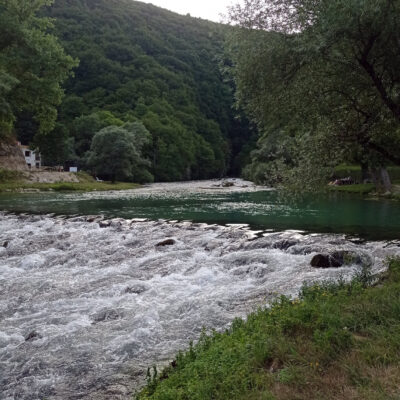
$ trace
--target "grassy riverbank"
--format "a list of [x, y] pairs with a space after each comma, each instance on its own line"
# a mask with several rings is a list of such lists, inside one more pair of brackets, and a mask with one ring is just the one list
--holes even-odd
[[369, 198], [376, 198], [385, 199], [400, 200], [400, 184], [393, 185], [393, 193], [387, 194], [377, 193], [374, 184], [352, 184], [354, 185], [330, 186], [329, 185], [329, 190], [335, 192], [347, 193], [354, 194], [358, 194], [366, 196], [368, 195]]
[[53, 183], [31, 182], [27, 181], [24, 174], [16, 171], [0, 170], [0, 192], [21, 192], [44, 191], [54, 191], [58, 192], [65, 191], [104, 191], [123, 190], [134, 189], [140, 186], [139, 184], [124, 182], [117, 182], [113, 183], [104, 181], [104, 182], [97, 181], [89, 175], [83, 172], [76, 173], [76, 176], [79, 182], [57, 182]]
[[351, 283], [325, 284], [303, 288], [299, 300], [291, 300], [282, 296], [269, 310], [261, 310], [250, 315], [246, 321], [236, 320], [229, 331], [202, 337], [197, 345], [191, 346], [186, 353], [178, 355], [173, 364], [154, 379], [154, 371], [148, 379], [148, 384], [138, 396], [139, 400], [232, 400], [269, 400], [320, 399], [328, 400], [351, 399], [399, 399], [400, 392], [400, 259], [390, 261], [389, 270], [374, 287], [370, 287], [371, 277], [365, 273], [360, 275]]
[[[365, 184], [361, 183], [357, 183], [352, 185], [334, 186], [330, 186], [329, 189], [333, 191], [366, 195], [370, 195], [373, 197], [380, 197], [393, 199], [400, 200], [400, 167], [396, 166], [392, 166], [387, 168], [392, 181], [393, 187], [393, 193], [389, 195], [384, 195], [377, 193], [374, 185], [369, 183]], [[356, 182], [362, 182], [361, 173], [361, 167], [353, 165], [342, 165], [335, 168], [335, 172], [334, 174], [336, 178], [341, 178], [350, 177]]]

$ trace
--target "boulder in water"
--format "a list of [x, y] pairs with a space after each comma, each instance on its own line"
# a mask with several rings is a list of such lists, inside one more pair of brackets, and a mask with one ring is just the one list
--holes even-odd
[[311, 266], [318, 268], [338, 268], [344, 265], [348, 265], [355, 264], [362, 265], [363, 263], [361, 256], [354, 252], [350, 251], [337, 251], [329, 254], [318, 254], [313, 257], [311, 261]]
[[272, 247], [275, 249], [286, 250], [290, 247], [294, 246], [294, 245], [298, 244], [298, 241], [294, 240], [286, 239], [284, 239], [274, 243]]
[[311, 266], [315, 267], [316, 268], [337, 268], [343, 265], [340, 261], [332, 257], [331, 255], [327, 254], [317, 254], [312, 258], [311, 262]]
[[42, 337], [38, 332], [34, 331], [30, 332], [27, 336], [26, 334], [25, 339], [26, 342], [31, 341], [37, 340], [42, 338]]
[[110, 220], [103, 220], [99, 222], [100, 229], [101, 228], [106, 228], [110, 226], [111, 222]]
[[226, 188], [231, 187], [235, 186], [234, 185], [234, 183], [232, 182], [227, 181], [222, 183], [222, 187]]
[[156, 244], [156, 247], [161, 247], [174, 245], [175, 244], [175, 240], [171, 239], [166, 239], [168, 240], [165, 240]]

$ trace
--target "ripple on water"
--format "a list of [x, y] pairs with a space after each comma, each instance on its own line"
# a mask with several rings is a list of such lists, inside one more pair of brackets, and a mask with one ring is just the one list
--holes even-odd
[[[399, 253], [399, 247], [379, 242], [356, 244], [339, 235], [305, 235], [298, 232], [267, 233], [252, 241], [246, 225], [223, 227], [203, 224], [116, 220], [107, 223], [87, 222], [82, 216], [71, 220], [46, 216], [22, 216], [2, 215], [0, 219], [0, 243], [7, 242], [0, 252], [0, 370], [0, 386], [3, 398], [37, 399], [114, 398], [129, 398], [135, 387], [143, 382], [143, 373], [149, 365], [167, 361], [180, 349], [185, 349], [189, 341], [198, 337], [202, 328], [226, 329], [235, 316], [245, 316], [249, 311], [271, 299], [273, 291], [295, 296], [304, 281], [334, 279], [341, 275], [349, 279], [358, 267], [350, 266], [339, 269], [318, 270], [308, 266], [314, 253], [321, 250], [346, 249], [363, 252], [373, 259], [375, 272], [383, 268], [382, 260], [389, 254]], [[173, 245], [155, 246], [166, 239], [173, 239]]]

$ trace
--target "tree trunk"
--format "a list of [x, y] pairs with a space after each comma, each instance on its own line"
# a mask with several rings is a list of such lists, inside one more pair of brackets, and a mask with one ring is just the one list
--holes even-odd
[[385, 194], [387, 192], [389, 192], [389, 194], [392, 190], [392, 186], [391, 182], [390, 177], [386, 168], [380, 168], [380, 171], [381, 179]]
[[361, 183], [365, 183], [369, 181], [370, 181], [370, 176], [368, 168], [368, 164], [362, 162], [361, 165]]
[[388, 173], [386, 168], [382, 167], [377, 167], [379, 168], [375, 168], [371, 169], [370, 173], [371, 173], [372, 180], [378, 192], [382, 192], [384, 193], [391, 192], [392, 188], [390, 177]]

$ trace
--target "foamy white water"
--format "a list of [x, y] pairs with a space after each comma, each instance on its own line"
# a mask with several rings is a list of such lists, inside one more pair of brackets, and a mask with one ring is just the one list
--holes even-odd
[[[243, 317], [257, 306], [266, 304], [276, 292], [295, 296], [304, 282], [337, 278], [342, 275], [348, 280], [359, 266], [321, 270], [310, 267], [310, 260], [316, 252], [334, 250], [353, 250], [372, 261], [374, 273], [385, 268], [383, 260], [389, 255], [400, 254], [397, 243], [371, 242], [356, 244], [339, 235], [304, 235], [298, 232], [266, 233], [255, 240], [245, 226], [211, 226], [203, 224], [116, 220], [100, 221], [80, 217], [69, 219], [47, 216], [18, 216], [0, 214], [0, 399], [129, 399], [136, 388], [143, 384], [143, 374], [149, 365], [167, 363], [178, 350], [187, 348], [189, 340], [198, 338], [203, 326], [220, 330], [226, 328], [236, 316]], [[166, 239], [173, 239], [174, 245], [156, 246]]]

